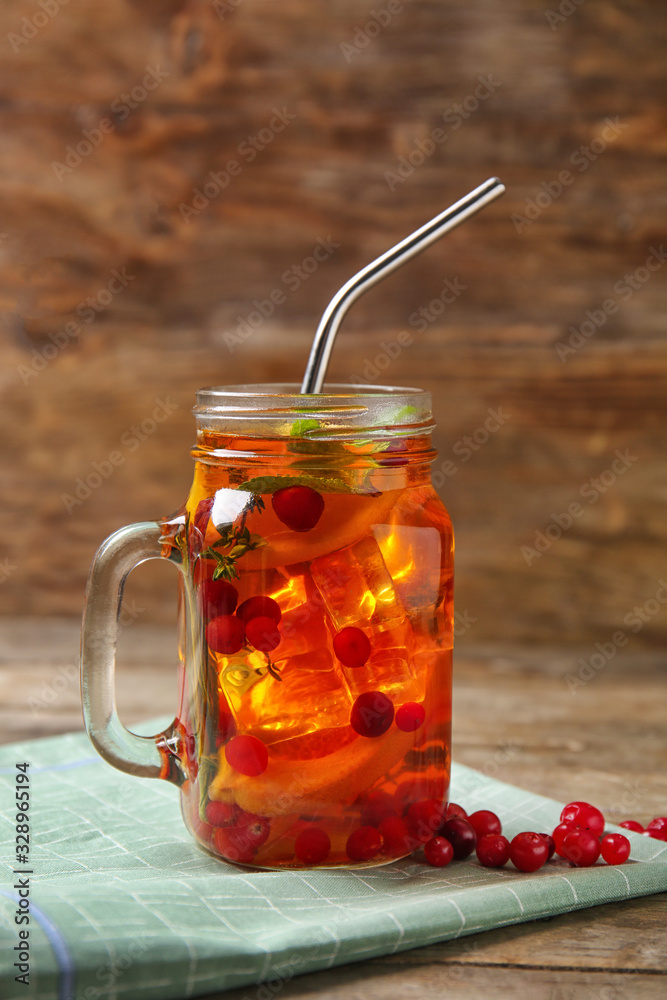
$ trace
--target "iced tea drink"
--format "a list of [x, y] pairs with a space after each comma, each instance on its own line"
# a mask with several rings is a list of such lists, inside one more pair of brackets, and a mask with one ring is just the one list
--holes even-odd
[[163, 750], [165, 775], [181, 784], [183, 818], [193, 835], [210, 852], [237, 863], [270, 868], [373, 866], [404, 857], [433, 835], [441, 821], [449, 783], [450, 760], [453, 540], [449, 516], [431, 484], [430, 396], [419, 390], [339, 386], [317, 396], [300, 397], [291, 385], [202, 390], [198, 395], [194, 483], [182, 514], [162, 523], [163, 554], [182, 560], [184, 571], [181, 634], [181, 700], [174, 737]]

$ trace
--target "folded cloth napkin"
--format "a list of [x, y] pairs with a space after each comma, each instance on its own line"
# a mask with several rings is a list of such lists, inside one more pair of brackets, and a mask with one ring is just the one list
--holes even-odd
[[[0, 747], [2, 882], [0, 886], [0, 996], [45, 1000], [180, 999], [267, 981], [270, 995], [295, 975], [404, 950], [493, 928], [667, 889], [667, 844], [631, 833], [632, 861], [616, 868], [602, 864], [578, 870], [557, 859], [530, 876], [509, 866], [500, 870], [484, 869], [471, 860], [436, 869], [411, 859], [363, 871], [243, 871], [217, 860], [195, 846], [180, 818], [177, 789], [165, 782], [131, 777], [114, 770], [95, 755], [84, 733]], [[491, 808], [501, 816], [508, 838], [522, 830], [550, 830], [557, 822], [562, 805], [455, 764], [451, 797], [469, 810]], [[16, 863], [16, 764], [28, 762], [30, 801], [29, 863]], [[16, 980], [28, 952], [28, 985]], [[29, 924], [16, 923], [22, 913], [29, 913]]]

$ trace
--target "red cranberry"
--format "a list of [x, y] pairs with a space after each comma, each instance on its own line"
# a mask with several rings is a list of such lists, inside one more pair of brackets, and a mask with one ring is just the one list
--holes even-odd
[[229, 803], [214, 801], [209, 801], [206, 806], [205, 813], [207, 822], [216, 827], [234, 825], [239, 809], [235, 803]]
[[573, 824], [568, 822], [564, 822], [555, 827], [551, 835], [554, 841], [555, 851], [559, 856], [564, 857], [562, 850], [562, 844], [564, 839], [567, 834], [577, 829], [577, 827]]
[[561, 822], [571, 822], [576, 826], [589, 831], [596, 836], [601, 836], [604, 830], [604, 817], [601, 811], [588, 803], [576, 801], [568, 804], [563, 809], [560, 816]]
[[555, 851], [555, 840], [550, 834], [546, 833], [539, 833], [543, 838], [547, 844], [548, 850], [549, 851], [547, 860], [551, 859]]
[[221, 580], [206, 580], [203, 584], [203, 592], [205, 604], [205, 613], [207, 618], [214, 618], [218, 616], [229, 616], [233, 614], [238, 602], [238, 591], [229, 581]]
[[601, 839], [600, 850], [602, 857], [607, 864], [614, 865], [619, 865], [625, 863], [630, 854], [630, 843], [627, 837], [621, 834], [608, 834]]
[[[208, 847], [211, 847], [214, 829], [211, 825], [201, 820], [197, 811], [190, 819], [190, 825], [194, 836]], [[185, 784], [181, 789], [185, 792]]]
[[424, 846], [424, 852], [425, 858], [428, 864], [435, 867], [443, 867], [449, 864], [452, 860], [454, 856], [454, 850], [450, 841], [441, 836], [437, 836], [428, 841]]
[[644, 833], [644, 828], [641, 824], [636, 821], [632, 820], [627, 820], [620, 823], [620, 827], [625, 828], [631, 831], [639, 833]]
[[381, 736], [390, 728], [394, 717], [394, 707], [390, 699], [383, 693], [379, 691], [370, 691], [360, 695], [353, 704], [350, 720], [351, 727], [362, 737], [375, 738]]
[[395, 811], [399, 814], [403, 814], [411, 803], [420, 799], [423, 794], [423, 787], [419, 783], [412, 779], [407, 779], [400, 782], [395, 789], [394, 796], [396, 803], [396, 807]]
[[452, 802], [447, 805], [444, 817], [445, 821], [457, 817], [468, 819], [468, 813], [458, 804]]
[[396, 814], [396, 802], [394, 796], [382, 789], [377, 789], [368, 793], [362, 805], [361, 816], [362, 825], [379, 826], [380, 822], [387, 817]]
[[315, 527], [319, 520], [324, 509], [324, 500], [320, 493], [307, 486], [298, 485], [278, 489], [272, 496], [272, 505], [275, 513], [279, 520], [292, 530], [298, 532], [305, 532]]
[[334, 652], [339, 661], [349, 668], [362, 667], [367, 661], [371, 654], [371, 642], [362, 630], [353, 626], [349, 626], [344, 628], [335, 635], [333, 641]]
[[270, 652], [278, 646], [281, 640], [281, 635], [273, 619], [265, 616], [259, 616], [252, 619], [245, 624], [245, 636], [249, 643], [256, 649], [263, 652]]
[[504, 866], [509, 859], [510, 855], [510, 844], [506, 837], [498, 833], [487, 833], [481, 837], [477, 844], [476, 851], [477, 857], [481, 865], [487, 867], [498, 868]]
[[231, 655], [239, 651], [243, 645], [244, 639], [244, 632], [243, 623], [233, 615], [222, 615], [211, 620], [206, 628], [206, 639], [210, 649], [221, 654]]
[[260, 595], [245, 600], [236, 610], [236, 615], [246, 624], [252, 619], [258, 617], [269, 617], [277, 626], [280, 622], [282, 614], [281, 610], [277, 602], [268, 596]]
[[424, 722], [426, 713], [424, 707], [421, 703], [409, 702], [404, 704], [397, 709], [395, 719], [397, 727], [402, 731], [407, 732], [413, 732], [420, 728]]
[[249, 864], [254, 860], [255, 850], [249, 843], [240, 840], [236, 831], [233, 827], [220, 827], [213, 830], [212, 844], [215, 850], [224, 857], [233, 862]]
[[262, 774], [268, 766], [268, 752], [265, 745], [255, 736], [244, 734], [233, 737], [225, 746], [224, 751], [227, 762], [236, 771], [244, 775], [253, 777]]
[[543, 866], [548, 858], [548, 847], [546, 842], [539, 833], [531, 832], [522, 832], [515, 836], [510, 844], [510, 860], [517, 869], [524, 872], [534, 872]]
[[454, 853], [454, 857], [458, 860], [466, 858], [475, 850], [477, 838], [474, 828], [467, 820], [460, 817], [454, 817], [443, 824], [439, 831], [440, 835], [450, 841], [452, 845]]
[[390, 815], [381, 820], [378, 826], [378, 830], [383, 839], [384, 845], [386, 850], [392, 853], [405, 853], [414, 849], [415, 844], [410, 835], [406, 820], [395, 815]]
[[424, 799], [410, 805], [406, 815], [407, 826], [412, 837], [419, 843], [425, 843], [436, 835], [443, 821], [444, 813], [444, 804], [438, 799]]
[[500, 834], [502, 831], [502, 825], [500, 820], [496, 814], [488, 810], [479, 810], [469, 815], [468, 820], [475, 830], [478, 839], [488, 834]]
[[648, 825], [645, 832], [651, 837], [663, 841], [667, 841], [667, 817], [656, 817]]
[[306, 865], [312, 866], [323, 863], [330, 853], [331, 845], [330, 839], [326, 832], [320, 828], [314, 826], [310, 826], [301, 831], [295, 841], [295, 855], [298, 861]]
[[357, 828], [349, 837], [346, 846], [346, 852], [349, 858], [354, 861], [365, 861], [369, 860], [379, 853], [382, 847], [382, 838], [380, 832], [374, 827], [366, 826]]
[[576, 867], [588, 867], [594, 865], [600, 855], [600, 842], [597, 836], [588, 830], [581, 828], [569, 832], [563, 839], [561, 851], [563, 857]]
[[234, 827], [234, 832], [239, 844], [246, 844], [255, 849], [266, 842], [270, 833], [270, 820], [266, 817], [248, 813], [243, 810], [239, 810]]
[[236, 734], [236, 722], [223, 692], [219, 692], [218, 699], [218, 721], [216, 737], [216, 748], [224, 744]]

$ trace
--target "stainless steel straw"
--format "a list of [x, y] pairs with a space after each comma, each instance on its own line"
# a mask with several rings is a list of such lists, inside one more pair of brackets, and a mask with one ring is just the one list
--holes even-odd
[[491, 178], [478, 187], [365, 267], [346, 282], [332, 299], [323, 315], [316, 332], [301, 389], [302, 394], [317, 393], [321, 391], [336, 333], [350, 305], [368, 289], [503, 193], [506, 189], [498, 178]]

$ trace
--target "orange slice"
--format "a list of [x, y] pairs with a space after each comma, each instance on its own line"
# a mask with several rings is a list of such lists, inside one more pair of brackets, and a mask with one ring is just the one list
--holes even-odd
[[325, 506], [322, 516], [315, 527], [311, 531], [293, 532], [278, 520], [272, 508], [270, 495], [264, 496], [265, 510], [248, 515], [246, 524], [250, 531], [266, 539], [267, 545], [245, 554], [239, 562], [239, 569], [265, 569], [293, 564], [316, 558], [349, 545], [370, 533], [373, 524], [385, 522], [400, 495], [401, 490], [391, 490], [378, 495], [344, 494], [324, 494]]
[[246, 811], [268, 817], [317, 812], [322, 803], [348, 805], [399, 762], [414, 744], [414, 734], [402, 732], [393, 727], [377, 739], [358, 738], [323, 758], [291, 760], [277, 758], [270, 747], [268, 766], [262, 775], [254, 778], [241, 775], [230, 767], [221, 749], [219, 770], [209, 789], [209, 798], [218, 801], [233, 801]]
[[324, 729], [272, 744], [270, 750], [272, 757], [278, 760], [303, 760], [318, 759], [326, 757], [349, 745], [353, 741], [360, 738], [350, 725], [345, 727]]

